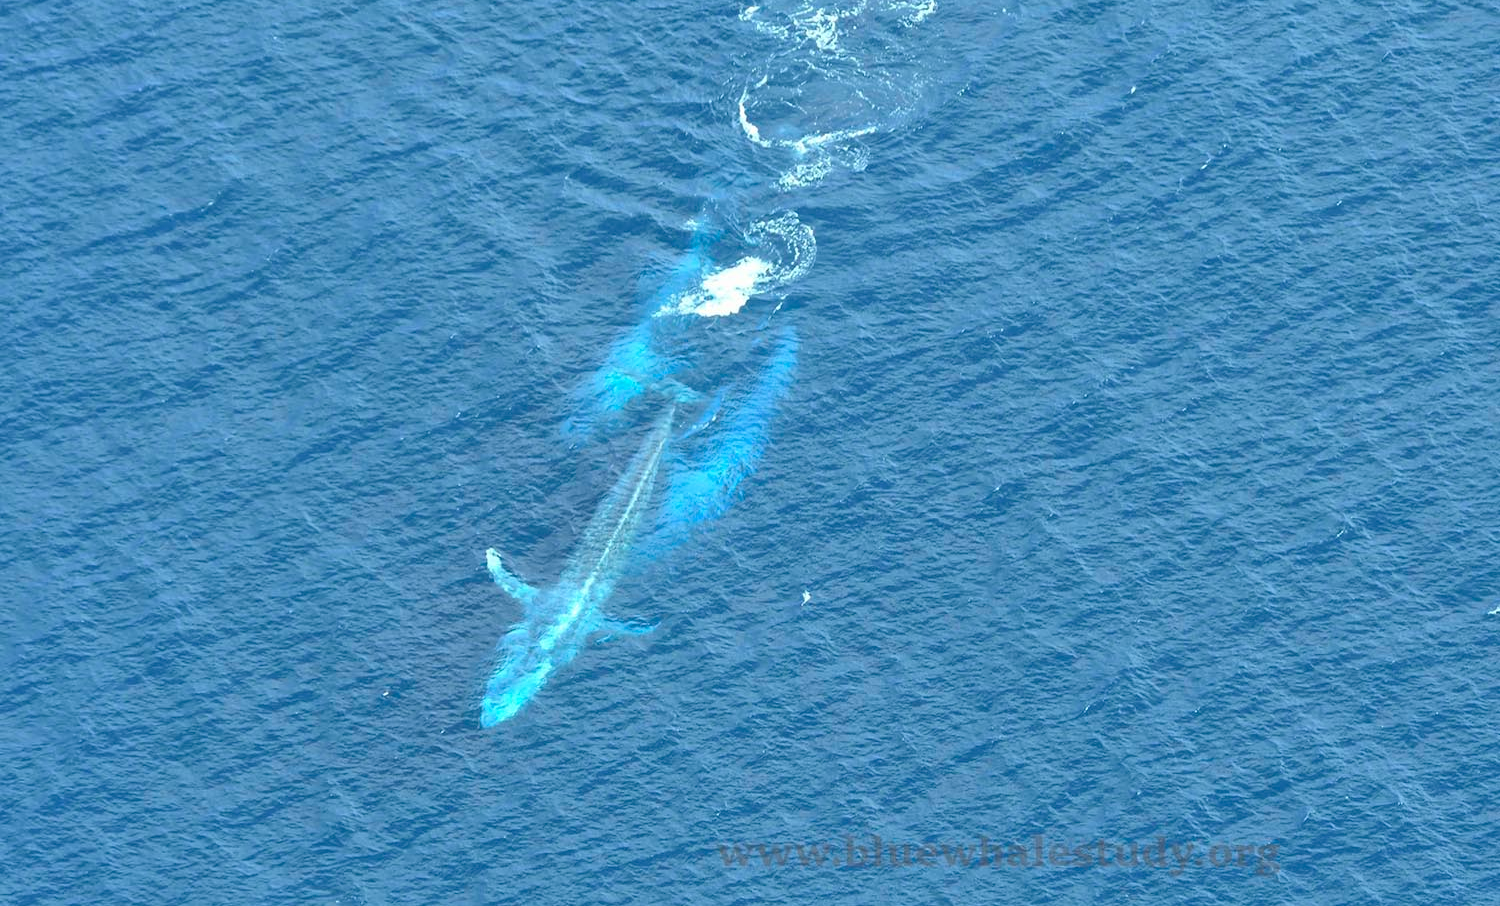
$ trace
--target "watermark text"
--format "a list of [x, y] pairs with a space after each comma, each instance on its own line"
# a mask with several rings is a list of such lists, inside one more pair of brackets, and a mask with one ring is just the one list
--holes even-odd
[[1198, 841], [1169, 841], [1160, 835], [1150, 842], [1116, 842], [1102, 840], [1072, 844], [1035, 835], [1025, 842], [998, 842], [982, 836], [972, 843], [906, 842], [871, 835], [846, 835], [840, 843], [720, 843], [716, 849], [726, 868], [988, 868], [1131, 868], [1164, 870], [1174, 877], [1195, 869], [1242, 869], [1262, 877], [1279, 873], [1279, 845], [1275, 843], [1206, 843]]

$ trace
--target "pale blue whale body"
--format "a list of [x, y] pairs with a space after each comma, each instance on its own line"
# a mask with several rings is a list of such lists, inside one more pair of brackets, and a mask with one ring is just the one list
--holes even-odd
[[500, 643], [502, 659], [489, 680], [480, 708], [480, 725], [490, 727], [515, 715], [541, 689], [552, 673], [572, 660], [591, 635], [602, 630], [635, 632], [645, 628], [608, 619], [602, 609], [624, 568], [644, 515], [648, 510], [676, 415], [676, 404], [670, 404], [650, 432], [629, 468], [619, 479], [591, 521], [570, 562], [556, 586], [540, 591], [506, 570], [497, 551], [491, 549], [486, 552], [487, 566], [496, 583], [524, 607], [524, 619], [512, 626]]
[[[722, 380], [726, 369], [718, 363], [697, 361], [690, 347], [696, 316], [659, 314], [678, 296], [697, 289], [714, 266], [708, 251], [723, 234], [720, 199], [712, 201], [697, 221], [691, 246], [651, 293], [643, 294], [642, 322], [613, 345], [603, 364], [581, 384], [562, 434], [574, 445], [651, 420], [640, 449], [600, 505], [557, 584], [544, 590], [531, 586], [506, 569], [495, 549], [485, 554], [493, 580], [523, 607], [523, 616], [501, 639], [498, 661], [480, 705], [480, 723], [487, 728], [515, 716], [593, 637], [650, 632], [655, 624], [621, 621], [604, 610], [620, 578], [680, 546], [698, 527], [722, 515], [737, 499], [742, 482], [753, 472], [766, 446], [770, 421], [791, 380], [797, 353], [796, 335], [787, 327], [773, 343], [755, 340], [762, 362], [756, 382]], [[679, 378], [687, 373], [720, 386], [711, 396], [684, 385]], [[696, 409], [702, 412], [685, 432], [676, 430], [678, 415]], [[656, 499], [661, 484], [666, 489], [658, 506]]]
[[[489, 680], [480, 707], [480, 725], [489, 727], [513, 717], [541, 690], [553, 673], [571, 661], [592, 637], [650, 632], [654, 625], [608, 617], [604, 608], [621, 576], [682, 544], [697, 526], [722, 514], [735, 501], [742, 481], [752, 473], [766, 447], [770, 419], [790, 383], [797, 347], [795, 334], [787, 328], [769, 354], [757, 382], [741, 394], [722, 389], [686, 433], [675, 434], [675, 422], [690, 391], [680, 387], [668, 387], [664, 411], [656, 419], [633, 460], [603, 500], [556, 586], [536, 589], [506, 569], [494, 548], [485, 554], [493, 580], [524, 608], [523, 618], [511, 627], [500, 643], [499, 663]], [[662, 504], [657, 508], [654, 497], [663, 470], [672, 472]], [[655, 512], [654, 527], [642, 538], [642, 533], [651, 523], [646, 514]]]

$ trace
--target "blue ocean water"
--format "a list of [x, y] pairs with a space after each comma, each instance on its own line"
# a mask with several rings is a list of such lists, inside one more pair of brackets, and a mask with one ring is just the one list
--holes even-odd
[[[11, 903], [1481, 903], [1500, 890], [1496, 861], [1500, 498], [1500, 11], [1462, 4], [1022, 3], [795, 0], [754, 5], [650, 3], [8, 4], [0, 14], [0, 284], [4, 677], [0, 727], [0, 901]], [[578, 384], [627, 330], [715, 197], [743, 235], [788, 212], [816, 236], [814, 263], [689, 338], [729, 362], [769, 316], [799, 331], [798, 371], [741, 501], [670, 559], [615, 592], [621, 611], [662, 621], [654, 634], [589, 648], [512, 722], [481, 732], [476, 704], [514, 605], [484, 575], [489, 545], [538, 582], [553, 577], [634, 446], [631, 436], [572, 446], [559, 437]], [[1087, 850], [1099, 841], [1195, 845], [1197, 863], [1063, 864], [1026, 855], [1035, 838]], [[1002, 865], [947, 865], [942, 850], [985, 840], [1023, 843]], [[933, 846], [896, 866], [886, 843]]]

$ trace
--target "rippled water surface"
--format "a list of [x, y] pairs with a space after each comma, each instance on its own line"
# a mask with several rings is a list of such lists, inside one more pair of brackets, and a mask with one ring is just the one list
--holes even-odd
[[[1500, 13], [1478, 4], [1130, 3], [998, 5], [967, 0], [452, 4], [320, 5], [12, 3], [0, 14], [0, 283], [4, 694], [0, 727], [0, 900], [16, 903], [1481, 903], [1496, 889], [1497, 770], [1500, 466]], [[483, 571], [487, 546], [535, 583], [552, 582], [641, 438], [628, 429], [581, 441], [562, 430], [611, 345], [663, 307], [684, 320], [674, 351], [725, 381], [754, 373], [757, 344], [778, 329], [799, 336], [796, 370], [736, 505], [614, 591], [620, 616], [662, 621], [653, 634], [589, 646], [512, 721], [481, 731], [477, 709], [499, 637], [520, 613]], [[709, 219], [711, 266], [662, 294]], [[1137, 866], [1099, 865], [1098, 842], [1146, 844]], [[947, 864], [985, 839], [1008, 857]]]

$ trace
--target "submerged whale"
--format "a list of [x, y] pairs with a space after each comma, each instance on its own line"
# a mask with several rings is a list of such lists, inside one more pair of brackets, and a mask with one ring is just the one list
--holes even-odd
[[498, 552], [490, 548], [486, 553], [487, 566], [495, 582], [524, 608], [524, 618], [509, 630], [501, 642], [501, 660], [488, 682], [480, 708], [480, 725], [489, 727], [515, 716], [538, 692], [555, 670], [569, 663], [594, 634], [637, 634], [650, 631], [655, 625], [619, 621], [606, 616], [601, 606], [611, 595], [637, 537], [644, 513], [649, 509], [678, 408], [674, 402], [658, 420], [629, 467], [614, 486], [591, 521], [569, 564], [556, 586], [541, 591], [506, 570]]
[[480, 725], [489, 728], [516, 715], [591, 639], [649, 633], [656, 624], [614, 618], [604, 609], [620, 577], [686, 542], [696, 527], [720, 516], [737, 500], [743, 481], [753, 472], [767, 445], [770, 423], [779, 402], [790, 386], [797, 353], [796, 334], [788, 327], [764, 353], [764, 363], [753, 386], [730, 385], [717, 392], [685, 431], [677, 431], [678, 417], [688, 405], [704, 401], [702, 396], [680, 385], [665, 384], [655, 389], [666, 400], [630, 463], [601, 502], [557, 583], [548, 589], [535, 588], [507, 569], [496, 549], [486, 551], [487, 568], [495, 582], [523, 608], [523, 614], [500, 641], [498, 663], [488, 681], [480, 706]]

